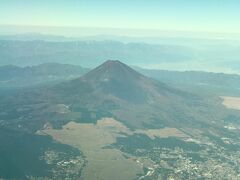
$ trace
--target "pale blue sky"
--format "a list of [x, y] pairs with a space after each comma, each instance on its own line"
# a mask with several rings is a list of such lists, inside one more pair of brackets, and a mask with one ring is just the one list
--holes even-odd
[[205, 32], [215, 32], [238, 33], [240, 32], [240, 10], [240, 0], [0, 0], [0, 25], [54, 26], [75, 27], [86, 27], [115, 28], [138, 29], [156, 29], [164, 31], [182, 31]]

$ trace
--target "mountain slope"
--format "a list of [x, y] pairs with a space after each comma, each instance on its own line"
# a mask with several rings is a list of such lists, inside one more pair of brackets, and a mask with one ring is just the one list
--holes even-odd
[[95, 92], [100, 92], [107, 95], [110, 95], [119, 99], [126, 101], [130, 103], [134, 103], [138, 104], [151, 103], [152, 99], [156, 96], [160, 96], [161, 93], [170, 93], [170, 89], [166, 85], [161, 83], [142, 75], [119, 61], [107, 61], [84, 76], [78, 80], [88, 82], [94, 88]]
[[186, 71], [182, 72], [178, 71], [156, 70], [150, 69], [144, 69], [135, 67], [136, 70], [145, 75], [153, 78], [160, 81], [168, 84], [172, 86], [172, 87], [176, 87], [180, 88], [185, 91], [193, 92], [197, 94], [207, 95], [220, 96], [225, 95], [238, 96], [240, 95], [239, 91], [240, 85], [240, 76], [236, 74], [213, 73], [209, 72], [193, 71]]
[[[141, 74], [124, 64], [119, 61], [115, 61], [109, 60], [99, 66], [80, 78], [72, 81], [65, 84], [61, 84], [62, 88], [64, 88], [64, 85], [69, 84], [72, 88], [81, 90], [85, 86], [81, 86], [84, 84], [88, 85], [93, 90], [91, 94], [104, 94], [107, 96], [115, 97], [122, 101], [130, 103], [141, 104], [149, 104], [153, 103], [159, 98], [166, 98], [166, 96], [171, 95], [181, 98], [191, 97], [194, 98], [198, 98], [198, 97], [170, 87], [165, 84], [158, 81], [152, 79]], [[65, 88], [69, 88], [66, 85]]]
[[35, 66], [20, 67], [11, 65], [1, 66], [0, 67], [0, 87], [23, 87], [27, 86], [28, 87], [34, 85], [40, 85], [48, 83], [54, 83], [79, 77], [80, 76], [86, 73], [88, 70], [87, 68], [83, 68], [79, 66], [69, 65], [65, 64], [49, 63], [44, 63], [46, 64], [42, 64]]
[[215, 120], [219, 117], [214, 115], [216, 109], [225, 109], [221, 106], [212, 105], [210, 101], [207, 102], [201, 97], [172, 88], [165, 84], [142, 75], [119, 61], [107, 61], [80, 78], [55, 85], [36, 89], [26, 90], [6, 98], [1, 104], [1, 108], [7, 112], [0, 117], [2, 119], [11, 117], [16, 120], [24, 128], [32, 130], [36, 130], [42, 128], [48, 122], [52, 123], [54, 127], [60, 127], [64, 124], [70, 121], [83, 122], [95, 122], [102, 117], [114, 117], [125, 124], [132, 128], [156, 128], [168, 126], [169, 127], [201, 127], [210, 125], [209, 119]]

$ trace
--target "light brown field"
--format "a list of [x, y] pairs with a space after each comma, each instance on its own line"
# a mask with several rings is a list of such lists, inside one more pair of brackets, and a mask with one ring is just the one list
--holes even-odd
[[221, 97], [223, 100], [222, 104], [227, 108], [231, 109], [240, 110], [240, 97], [235, 97], [221, 96]]
[[121, 136], [118, 132], [128, 132], [129, 130], [124, 126], [120, 123], [112, 119], [106, 119], [98, 121], [97, 125], [91, 124], [82, 124], [71, 122], [66, 125], [60, 130], [47, 129], [43, 131], [43, 132], [52, 136], [56, 140], [62, 143], [71, 145], [79, 149], [83, 152], [86, 157], [88, 162], [86, 167], [83, 172], [82, 179], [102, 179], [106, 180], [119, 179], [135, 179], [138, 173], [142, 173], [142, 166], [137, 163], [134, 159], [129, 159], [125, 158], [122, 152], [116, 149], [109, 149], [103, 148], [106, 146], [116, 142], [116, 137]]
[[136, 179], [137, 174], [143, 173], [143, 164], [136, 163], [136, 157], [127, 158], [120, 150], [114, 149], [104, 148], [108, 145], [110, 145], [116, 142], [117, 137], [125, 136], [122, 133], [129, 135], [132, 135], [136, 133], [140, 134], [144, 134], [148, 136], [153, 139], [156, 137], [167, 137], [171, 136], [180, 137], [186, 137], [187, 135], [177, 129], [173, 128], [142, 130], [131, 131], [131, 130], [121, 123], [111, 118], [105, 118], [98, 121], [97, 120], [97, 124], [88, 124], [71, 122], [65, 125], [61, 130], [52, 129], [48, 128], [41, 132], [52, 136], [56, 140], [62, 143], [71, 145], [81, 150], [84, 154], [88, 162], [83, 172], [82, 177], [84, 179], [102, 179], [106, 180], [129, 179]]
[[185, 138], [190, 137], [181, 131], [175, 128], [164, 128], [162, 129], [154, 129], [142, 130], [138, 130], [134, 132], [137, 133], [138, 133], [147, 135], [149, 138], [154, 139], [157, 137], [161, 138], [174, 137]]

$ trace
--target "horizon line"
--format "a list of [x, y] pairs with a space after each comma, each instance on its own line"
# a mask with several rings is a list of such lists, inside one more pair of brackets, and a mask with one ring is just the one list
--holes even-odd
[[[206, 31], [198, 30], [200, 31], [184, 30], [173, 30], [159, 29], [141, 28], [137, 28], [117, 27], [103, 27], [83, 26], [60, 26], [62, 25], [57, 26], [53, 25], [54, 26], [44, 25], [27, 25], [7, 24], [0, 24], [0, 29], [1, 30], [1, 28], [41, 28], [46, 30], [47, 29], [57, 29], [61, 30], [59, 29], [65, 30], [63, 29], [75, 30], [73, 29], [92, 30], [94, 31], [99, 30], [108, 30], [117, 31], [121, 30], [126, 33], [126, 31], [138, 31], [138, 34], [145, 33], [151, 33], [149, 32], [155, 33], [159, 33], [159, 37], [160, 36], [163, 36], [165, 32], [168, 35], [172, 35], [174, 34], [180, 36], [184, 36], [182, 35], [189, 36], [199, 36], [203, 35], [212, 36], [220, 36], [218, 35], [227, 36], [240, 36], [240, 32], [224, 32]], [[70, 36], [62, 35], [66, 33], [46, 33], [34, 31], [30, 30], [32, 31], [24, 30], [27, 32], [23, 33], [4, 33], [5, 34], [10, 34], [14, 35], [21, 34], [31, 34], [29, 33], [36, 34], [45, 34], [54, 35], [54, 34], [62, 36], [71, 37], [71, 36]], [[146, 37], [157, 37], [158, 35], [140, 35], [136, 36], [130, 35], [119, 35], [117, 36]], [[114, 33], [95, 33], [93, 34], [102, 35], [114, 35]], [[0, 34], [4, 34], [2, 32], [0, 31]], [[78, 37], [76, 36], [72, 36], [73, 37]]]

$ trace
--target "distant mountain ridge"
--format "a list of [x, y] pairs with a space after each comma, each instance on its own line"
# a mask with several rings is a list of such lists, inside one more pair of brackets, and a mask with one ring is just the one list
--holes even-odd
[[46, 64], [42, 64], [35, 66], [20, 67], [12, 65], [0, 66], [0, 87], [23, 87], [36, 85], [40, 85], [52, 82], [53, 83], [54, 83], [75, 78], [79, 77], [89, 71], [89, 69], [79, 66], [63, 64], [53, 63], [44, 63]]
[[191, 48], [182, 46], [174, 45], [157, 45], [141, 43], [124, 43], [117, 41], [110, 40], [104, 41], [98, 41], [90, 40], [80, 41], [76, 40], [63, 42], [61, 41], [52, 41], [34, 40], [30, 41], [8, 40], [0, 40], [0, 58], [1, 60], [0, 65], [6, 65], [11, 64], [21, 66], [37, 65], [39, 64], [52, 62], [59, 63], [67, 63], [71, 64], [80, 65], [84, 67], [94, 67], [102, 62], [102, 59], [122, 59], [126, 62], [130, 62], [132, 64], [139, 63], [143, 63], [147, 60], [155, 64], [161, 59], [167, 62], [178, 62], [182, 60], [185, 61], [191, 60], [195, 55], [195, 51]]
[[[179, 71], [155, 70], [151, 69], [145, 69], [133, 66], [135, 67], [131, 67], [144, 75], [160, 81], [171, 86], [185, 91], [192, 92], [199, 94], [212, 95], [216, 96], [225, 95], [230, 95], [234, 96], [240, 95], [239, 88], [240, 90], [240, 76], [235, 74], [214, 73], [197, 71], [187, 71], [183, 72]], [[21, 67], [12, 65], [0, 66], [0, 87], [29, 87], [35, 85], [42, 85], [48, 83], [55, 83], [72, 79], [77, 78], [81, 76], [90, 71], [90, 69], [75, 65], [62, 64], [54, 63], [47, 63], [34, 66]]]
[[[17, 94], [14, 99], [18, 99], [18, 103], [22, 110], [25, 106], [29, 113], [20, 121], [24, 122], [23, 128], [37, 129], [42, 128], [46, 122], [52, 123], [54, 127], [60, 127], [68, 121], [85, 122], [94, 122], [102, 117], [114, 117], [128, 126], [132, 128], [144, 128], [149, 127], [156, 128], [168, 126], [169, 127], [180, 127], [189, 126], [193, 127], [207, 126], [209, 117], [212, 117], [212, 111], [209, 111], [210, 104], [205, 101], [203, 97], [199, 96], [176, 89], [158, 81], [145, 76], [137, 72], [125, 64], [118, 61], [111, 60], [106, 62], [79, 78], [54, 85], [28, 90], [27, 89], [22, 92]], [[8, 103], [12, 101], [5, 99]], [[43, 116], [47, 118], [38, 119]], [[19, 110], [17, 114], [22, 113]], [[14, 100], [12, 103], [16, 103]], [[13, 106], [19, 106], [15, 104]]]
[[237, 74], [233, 74], [215, 73], [199, 71], [183, 71], [185, 72], [178, 71], [158, 70], [148, 69], [144, 69], [135, 67], [135, 69], [145, 75], [153, 78], [168, 84], [174, 87], [177, 87], [183, 90], [193, 92], [199, 94], [211, 95], [215, 96], [228, 95], [236, 96], [240, 95], [239, 88], [240, 90], [240, 76]]
[[234, 73], [240, 73], [239, 54], [240, 41], [234, 38], [233, 39], [205, 38], [181, 38], [175, 37], [169, 38], [145, 37], [119, 37], [103, 35], [91, 37], [79, 38], [73, 38], [31, 33], [33, 34], [22, 34], [10, 36], [0, 36], [0, 65], [12, 64], [22, 66], [36, 65], [50, 62], [74, 64], [92, 68], [101, 63], [101, 59], [122, 59], [125, 63], [140, 66], [148, 66], [148, 68], [156, 67], [174, 70], [204, 70], [217, 72]]

